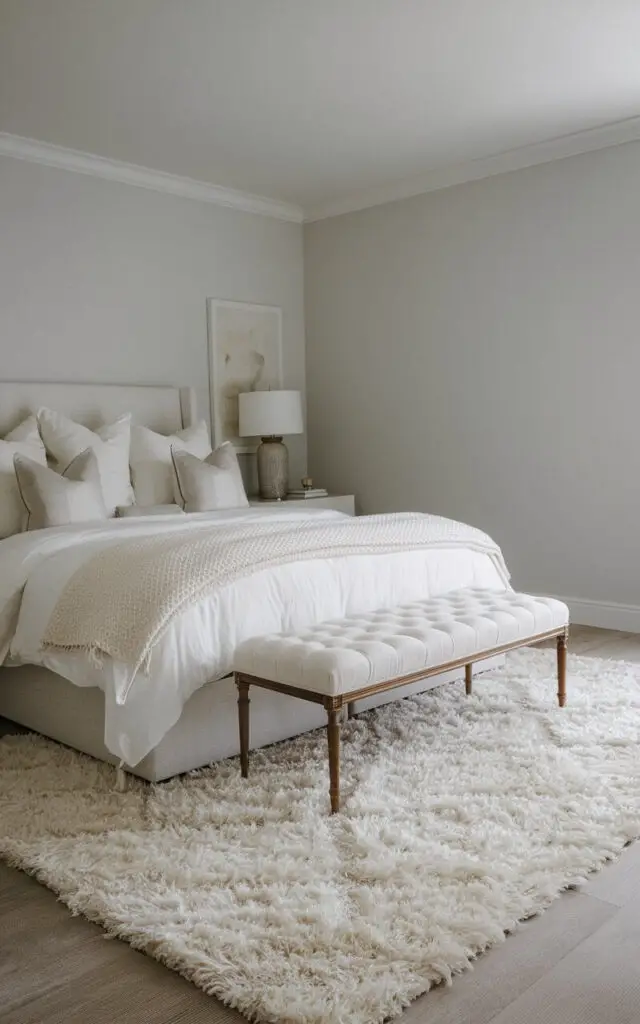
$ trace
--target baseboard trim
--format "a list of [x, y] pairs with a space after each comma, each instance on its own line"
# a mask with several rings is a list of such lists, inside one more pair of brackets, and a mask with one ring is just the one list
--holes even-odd
[[558, 595], [558, 599], [562, 600], [569, 606], [571, 621], [577, 624], [617, 630], [622, 631], [640, 633], [640, 606], [628, 605], [612, 602], [606, 602], [570, 597], [562, 597]]

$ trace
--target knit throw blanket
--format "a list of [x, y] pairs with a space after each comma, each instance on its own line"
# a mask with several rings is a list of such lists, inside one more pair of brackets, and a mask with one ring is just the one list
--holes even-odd
[[139, 669], [147, 670], [150, 653], [175, 618], [204, 597], [244, 577], [291, 562], [351, 556], [382, 554], [432, 548], [471, 548], [492, 558], [507, 588], [509, 576], [499, 547], [484, 533], [466, 525], [436, 516], [413, 514], [392, 514], [316, 522], [260, 523], [178, 529], [174, 532], [140, 539], [125, 539], [89, 557], [68, 580], [53, 610], [43, 637], [43, 649], [84, 652], [98, 661], [105, 655], [131, 668], [130, 681]]

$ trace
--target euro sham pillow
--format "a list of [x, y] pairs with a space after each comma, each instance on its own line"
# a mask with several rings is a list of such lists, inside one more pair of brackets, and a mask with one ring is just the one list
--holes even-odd
[[30, 415], [0, 441], [0, 540], [22, 531], [24, 516], [24, 508], [20, 495], [14, 467], [14, 455], [19, 454], [46, 468], [46, 451], [39, 434], [36, 415]]
[[29, 531], [75, 523], [95, 521], [110, 518], [103, 499], [98, 459], [93, 449], [89, 448], [77, 456], [61, 474], [55, 470], [19, 454], [14, 455], [14, 468], [20, 495], [26, 515], [24, 529]]
[[129, 467], [131, 432], [131, 415], [122, 416], [112, 424], [103, 426], [93, 431], [59, 413], [47, 408], [41, 408], [38, 413], [38, 425], [42, 439], [49, 455], [55, 460], [55, 468], [61, 471], [79, 454], [89, 448], [95, 452], [98, 464], [103, 495], [109, 515], [115, 515], [116, 506], [132, 505], [134, 499]]
[[134, 424], [131, 429], [131, 451], [130, 456], [131, 474], [136, 504], [143, 506], [149, 506], [174, 503], [174, 473], [170, 449], [185, 451], [201, 459], [205, 458], [211, 451], [211, 447], [207, 423], [203, 421], [168, 436]]
[[200, 459], [189, 453], [171, 448], [175, 473], [175, 499], [187, 513], [212, 511], [244, 507], [249, 505], [235, 449], [231, 443], [226, 442], [213, 451], [205, 459]]

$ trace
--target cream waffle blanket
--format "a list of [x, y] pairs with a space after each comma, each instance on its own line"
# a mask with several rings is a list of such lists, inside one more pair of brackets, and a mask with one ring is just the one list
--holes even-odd
[[391, 514], [338, 520], [306, 521], [291, 525], [280, 523], [252, 523], [185, 530], [138, 539], [124, 539], [89, 558], [69, 579], [53, 610], [42, 640], [43, 649], [84, 652], [98, 660], [105, 655], [131, 668], [131, 682], [138, 670], [147, 666], [150, 652], [176, 616], [211, 592], [260, 571], [289, 562], [391, 553], [429, 548], [470, 548], [491, 557], [506, 588], [510, 579], [500, 549], [486, 534], [472, 527], [440, 517], [416, 514]]

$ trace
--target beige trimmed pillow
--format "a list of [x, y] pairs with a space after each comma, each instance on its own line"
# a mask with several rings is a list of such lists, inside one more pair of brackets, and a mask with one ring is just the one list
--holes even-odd
[[109, 518], [103, 499], [98, 461], [94, 451], [89, 448], [74, 458], [63, 474], [19, 454], [14, 455], [15, 473], [20, 495], [27, 514], [24, 529], [28, 531], [80, 522], [87, 522]]
[[77, 456], [88, 448], [93, 449], [97, 458], [104, 500], [110, 515], [114, 515], [116, 507], [133, 504], [134, 499], [129, 467], [131, 432], [131, 415], [124, 415], [111, 424], [105, 425], [94, 431], [51, 409], [43, 408], [38, 411], [38, 426], [47, 451], [57, 463], [56, 468], [61, 471]]
[[174, 502], [174, 473], [170, 449], [183, 450], [199, 458], [205, 458], [211, 451], [211, 447], [207, 423], [203, 420], [197, 424], [168, 436], [157, 433], [145, 427], [132, 424], [131, 433], [131, 450], [130, 457], [131, 473], [136, 503], [143, 506], [167, 504]]
[[172, 448], [171, 452], [175, 474], [175, 499], [187, 513], [212, 511], [244, 507], [249, 505], [236, 453], [232, 443], [226, 442], [208, 455], [205, 459], [200, 459], [186, 452]]
[[14, 467], [14, 455], [19, 454], [25, 456], [41, 466], [46, 467], [46, 451], [39, 434], [36, 417], [31, 415], [10, 432], [0, 443], [0, 540], [21, 531], [24, 518], [24, 507], [21, 499]]

